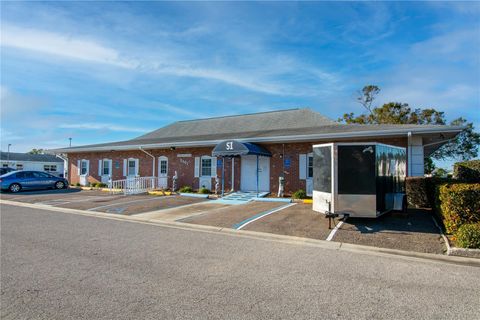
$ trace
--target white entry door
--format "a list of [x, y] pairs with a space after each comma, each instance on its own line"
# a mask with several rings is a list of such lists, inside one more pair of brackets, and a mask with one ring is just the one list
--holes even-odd
[[161, 188], [166, 189], [168, 186], [168, 158], [164, 156], [160, 156], [162, 157], [159, 157], [158, 167], [158, 178], [159, 176], [158, 183], [158, 187]]
[[[251, 155], [246, 156], [241, 156], [241, 191], [256, 191], [257, 179], [257, 156]], [[259, 157], [258, 166], [258, 192], [270, 192], [270, 157]]]

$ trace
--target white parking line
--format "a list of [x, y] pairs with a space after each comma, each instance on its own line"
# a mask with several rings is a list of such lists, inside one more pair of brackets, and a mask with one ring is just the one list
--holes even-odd
[[100, 209], [114, 206], [118, 206], [133, 203], [145, 201], [149, 201], [162, 199], [174, 197], [175, 196], [164, 196], [160, 198], [145, 199], [141, 199], [132, 201], [117, 203], [106, 205], [101, 206], [93, 208], [87, 209], [87, 211], [94, 211]]
[[335, 235], [336, 233], [346, 220], [347, 218], [348, 217], [344, 216], [343, 220], [338, 223], [330, 233], [326, 240], [327, 241], [331, 241]]

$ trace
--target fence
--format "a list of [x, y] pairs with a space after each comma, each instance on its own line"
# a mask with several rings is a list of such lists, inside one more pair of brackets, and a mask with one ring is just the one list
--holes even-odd
[[158, 185], [158, 177], [131, 177], [126, 179], [112, 181], [110, 184], [110, 193], [115, 194], [122, 193], [126, 195], [145, 193], [156, 188]]

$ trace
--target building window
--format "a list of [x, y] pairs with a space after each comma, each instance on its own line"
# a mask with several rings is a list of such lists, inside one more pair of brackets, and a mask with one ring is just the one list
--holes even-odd
[[110, 175], [110, 164], [111, 164], [110, 160], [103, 160], [102, 167], [102, 174], [105, 175]]
[[16, 164], [16, 169], [19, 170], [23, 170], [23, 164]]
[[127, 175], [130, 176], [135, 176], [136, 174], [136, 161], [134, 160], [128, 160], [128, 168]]
[[160, 174], [165, 175], [167, 174], [167, 160], [160, 160]]
[[88, 170], [88, 164], [87, 160], [82, 160], [81, 163], [81, 169], [80, 171], [81, 175], [86, 175]]
[[313, 178], [313, 155], [308, 155], [307, 168], [307, 178]]
[[44, 171], [49, 172], [56, 172], [57, 170], [57, 165], [44, 165]]
[[212, 170], [212, 159], [210, 158], [202, 158], [201, 161], [201, 175], [204, 176], [211, 176]]

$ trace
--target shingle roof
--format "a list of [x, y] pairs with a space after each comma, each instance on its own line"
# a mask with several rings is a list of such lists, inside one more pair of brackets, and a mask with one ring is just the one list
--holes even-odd
[[20, 161], [43, 162], [59, 162], [59, 163], [63, 162], [63, 160], [53, 155], [49, 154], [38, 154], [20, 153], [6, 152], [0, 151], [0, 160]]
[[318, 135], [349, 135], [366, 133], [374, 137], [376, 132], [380, 133], [392, 130], [398, 131], [419, 130], [423, 131], [434, 130], [453, 130], [458, 127], [431, 125], [392, 125], [388, 124], [374, 125], [340, 124], [309, 109], [290, 109], [277, 111], [242, 115], [211, 118], [176, 122], [146, 134], [130, 140], [90, 145], [54, 150], [58, 152], [72, 152], [89, 149], [108, 148], [124, 148], [131, 146], [161, 144], [190, 143], [210, 141], [216, 141], [228, 139], [260, 140], [264, 138], [273, 138], [278, 137]]
[[309, 109], [291, 109], [285, 110], [259, 113], [201, 119], [176, 122], [136, 138], [132, 140], [144, 140], [168, 138], [191, 137], [198, 136], [226, 134], [241, 134], [247, 132], [262, 132], [276, 130], [282, 130], [299, 129], [309, 127], [315, 127], [327, 125], [338, 125], [338, 123], [320, 114]]

